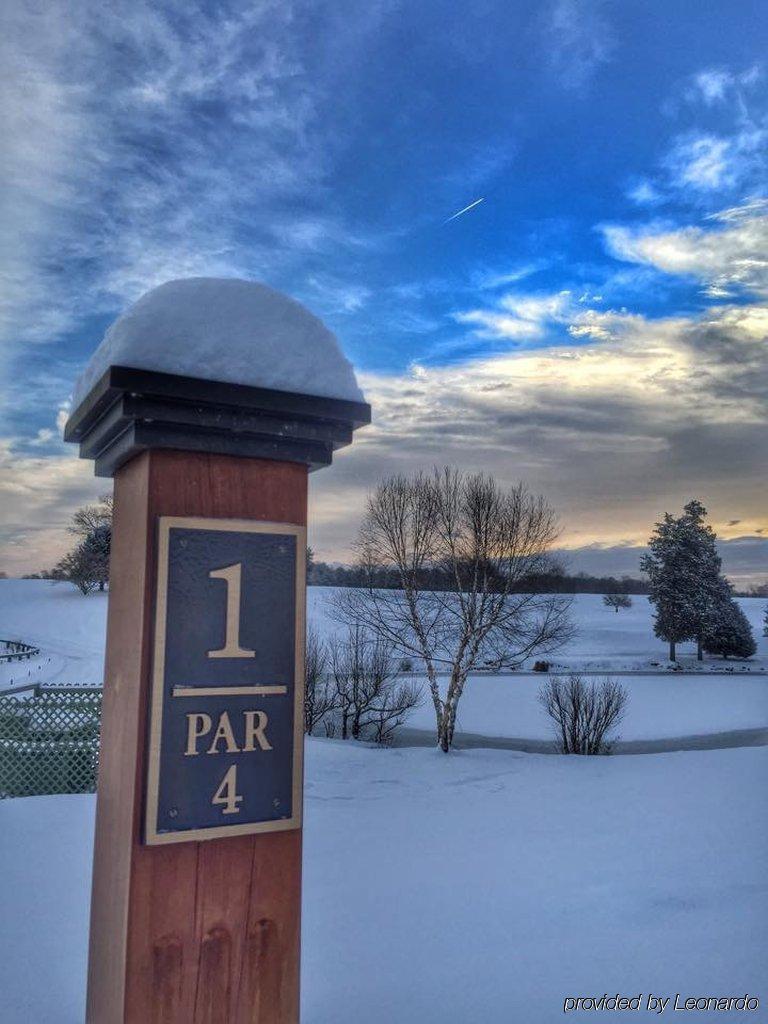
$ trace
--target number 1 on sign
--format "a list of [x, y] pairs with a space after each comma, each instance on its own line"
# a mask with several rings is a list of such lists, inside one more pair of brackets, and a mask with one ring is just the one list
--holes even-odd
[[255, 657], [255, 650], [241, 647], [240, 639], [241, 593], [242, 569], [242, 563], [235, 564], [210, 572], [209, 577], [213, 579], [222, 579], [226, 582], [227, 590], [225, 625], [225, 647], [207, 652], [209, 658], [250, 658]]
[[242, 795], [237, 794], [237, 766], [233, 765], [228, 770], [224, 776], [211, 801], [212, 805], [222, 805], [222, 814], [232, 814], [239, 813], [239, 805], [243, 799]]

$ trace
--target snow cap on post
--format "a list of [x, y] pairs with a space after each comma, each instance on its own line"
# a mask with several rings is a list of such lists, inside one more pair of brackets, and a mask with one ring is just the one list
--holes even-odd
[[74, 388], [73, 412], [65, 428], [65, 440], [79, 442], [81, 457], [95, 459], [97, 475], [108, 476], [134, 455], [149, 448], [165, 448], [302, 462], [312, 469], [331, 463], [333, 450], [351, 442], [353, 430], [370, 422], [370, 410], [334, 335], [300, 303], [260, 283], [234, 279], [192, 278], [168, 282], [148, 292], [112, 324]]

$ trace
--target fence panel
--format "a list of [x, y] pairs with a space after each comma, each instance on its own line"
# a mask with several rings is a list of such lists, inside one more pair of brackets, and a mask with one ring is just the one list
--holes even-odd
[[57, 688], [45, 689], [40, 688], [35, 695], [25, 698], [14, 696], [0, 697], [0, 798], [53, 794], [95, 792], [97, 779], [102, 696], [98, 689]]

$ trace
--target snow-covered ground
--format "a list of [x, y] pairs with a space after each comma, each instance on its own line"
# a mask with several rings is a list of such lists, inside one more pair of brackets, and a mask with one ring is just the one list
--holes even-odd
[[[629, 706], [617, 732], [622, 740], [663, 739], [762, 727], [768, 728], [768, 677], [761, 675], [742, 677], [716, 676], [689, 676], [681, 673], [673, 675], [637, 676], [621, 677], [620, 682], [629, 691]], [[503, 676], [473, 677], [468, 682], [460, 703], [457, 719], [457, 731], [493, 737], [510, 737], [532, 739], [547, 739], [551, 737], [551, 727], [536, 698], [543, 676]], [[425, 686], [423, 703], [408, 719], [408, 727], [435, 729], [435, 713]]]
[[[595, 672], [610, 671], [666, 671], [668, 647], [653, 635], [652, 606], [646, 596], [634, 596], [632, 608], [617, 613], [603, 605], [602, 595], [575, 595], [570, 613], [576, 628], [576, 635], [568, 645], [548, 658], [554, 667], [562, 669], [582, 669]], [[750, 621], [758, 647], [756, 656], [744, 662], [706, 656], [703, 664], [696, 661], [695, 644], [688, 643], [678, 644], [678, 661], [687, 671], [768, 671], [768, 638], [763, 636], [764, 615], [768, 601], [764, 598], [738, 598], [739, 603]], [[308, 614], [310, 623], [314, 622], [321, 633], [329, 633], [334, 627], [332, 604], [334, 588], [316, 588], [309, 588]], [[522, 668], [531, 668], [535, 659], [530, 659]]]
[[[95, 592], [85, 597], [68, 584], [31, 580], [0, 580], [0, 638], [16, 638], [39, 645], [44, 665], [51, 658], [50, 667], [43, 670], [45, 680], [100, 684], [102, 676], [107, 595]], [[652, 606], [644, 596], [635, 597], [632, 608], [618, 613], [604, 607], [600, 595], [576, 595], [572, 607], [572, 615], [577, 631], [574, 641], [551, 658], [554, 665], [564, 668], [584, 668], [590, 671], [665, 671], [667, 647], [652, 634]], [[763, 617], [768, 603], [765, 599], [743, 598], [738, 600], [750, 620], [758, 645], [758, 655], [746, 662], [707, 657], [703, 670], [768, 672], [768, 638], [763, 636]], [[308, 592], [308, 618], [324, 635], [335, 629], [331, 606], [334, 588], [309, 587]], [[692, 670], [698, 669], [693, 644], [680, 644], [680, 662]], [[15, 663], [17, 681], [31, 668], [24, 663]], [[1, 684], [13, 672], [6, 672], [0, 679]]]
[[[759, 1013], [695, 1013], [695, 1021], [766, 1021], [765, 956], [768, 940], [768, 818], [764, 797], [768, 775], [768, 748], [597, 758], [563, 758], [479, 749], [446, 756], [427, 749], [372, 749], [349, 742], [309, 740], [307, 761], [303, 937], [303, 1022], [311, 1024], [430, 1024], [549, 1024], [563, 1019], [563, 1000], [570, 995], [758, 995]], [[0, 802], [0, 896], [4, 922], [0, 976], [4, 1024], [81, 1024], [83, 1016], [94, 799], [74, 796], [33, 798]], [[565, 1019], [586, 1020], [595, 1015], [572, 1013]]]
[[[759, 648], [748, 673], [737, 669], [733, 675], [671, 673], [658, 670], [656, 675], [622, 676], [622, 684], [630, 691], [630, 703], [619, 733], [624, 740], [660, 739], [768, 726], [768, 640], [761, 634], [765, 601], [745, 598], [741, 602], [753, 624]], [[17, 685], [32, 681], [97, 684], [102, 682], [107, 595], [98, 593], [83, 597], [69, 585], [44, 581], [0, 581], [0, 637], [30, 642], [41, 648], [40, 659], [0, 665], [0, 686]], [[600, 596], [582, 595], [574, 600], [573, 613], [578, 629], [577, 639], [555, 659], [565, 667], [592, 666], [591, 671], [620, 671], [637, 669], [663, 656], [664, 646], [653, 636], [650, 605], [645, 598], [636, 598], [632, 608], [617, 614], [603, 606]], [[548, 739], [552, 731], [535, 698], [543, 676], [516, 673], [497, 676], [479, 674], [469, 680], [459, 710], [458, 730], [500, 738]], [[309, 618], [324, 635], [334, 629], [328, 603], [333, 592], [326, 588], [309, 588]], [[407, 722], [411, 728], [433, 729], [435, 716], [425, 690], [425, 701]], [[732, 667], [718, 658], [707, 661], [707, 669]]]
[[85, 597], [68, 584], [31, 580], [1, 580], [0, 585], [0, 639], [14, 639], [33, 644], [41, 649], [40, 657], [29, 661], [0, 663], [0, 686], [16, 686], [35, 681], [102, 685], [108, 594], [96, 592]]
[[[727, 1014], [728, 1021], [768, 1021], [764, 963], [768, 937], [768, 816], [764, 796], [768, 779], [768, 747], [596, 758], [567, 758], [489, 749], [458, 750], [447, 757], [428, 747], [373, 748], [355, 743], [312, 739], [307, 743], [303, 953], [304, 1024], [424, 1024], [435, 1020], [447, 1024], [548, 1024], [562, 1019], [565, 998], [612, 994], [672, 997], [757, 995], [760, 1011]], [[79, 1024], [83, 1020], [94, 797], [64, 796], [0, 801], [0, 896], [4, 925], [0, 962], [3, 1024]], [[37, 581], [1, 581], [0, 636], [40, 645], [41, 659], [0, 667], [0, 683], [34, 680], [99, 684], [102, 678], [106, 594], [83, 597], [66, 585]], [[731, 676], [672, 674], [623, 676], [631, 702], [621, 732], [624, 738], [654, 738], [768, 725], [768, 651], [763, 637], [752, 671]], [[599, 597], [579, 597], [573, 605], [580, 637], [558, 661], [623, 671], [663, 660], [663, 646], [652, 636], [650, 610], [645, 598], [618, 615], [603, 608]], [[549, 727], [534, 698], [542, 677], [520, 674], [472, 677], [460, 708], [460, 728], [489, 736], [547, 737]], [[314, 589], [309, 594], [310, 619], [328, 633], [328, 590]], [[743, 601], [758, 636], [764, 602]], [[409, 724], [433, 728], [427, 702]], [[696, 1012], [696, 1021], [720, 1020], [723, 1013]], [[591, 1020], [589, 1013], [570, 1013], [572, 1020]]]

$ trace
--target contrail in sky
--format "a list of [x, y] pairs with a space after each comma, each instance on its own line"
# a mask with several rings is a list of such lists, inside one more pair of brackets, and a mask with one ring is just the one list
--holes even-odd
[[445, 224], [459, 217], [475, 207], [484, 201], [485, 201], [485, 197], [482, 197], [473, 202], [461, 210], [451, 216], [444, 221], [444, 225]]

